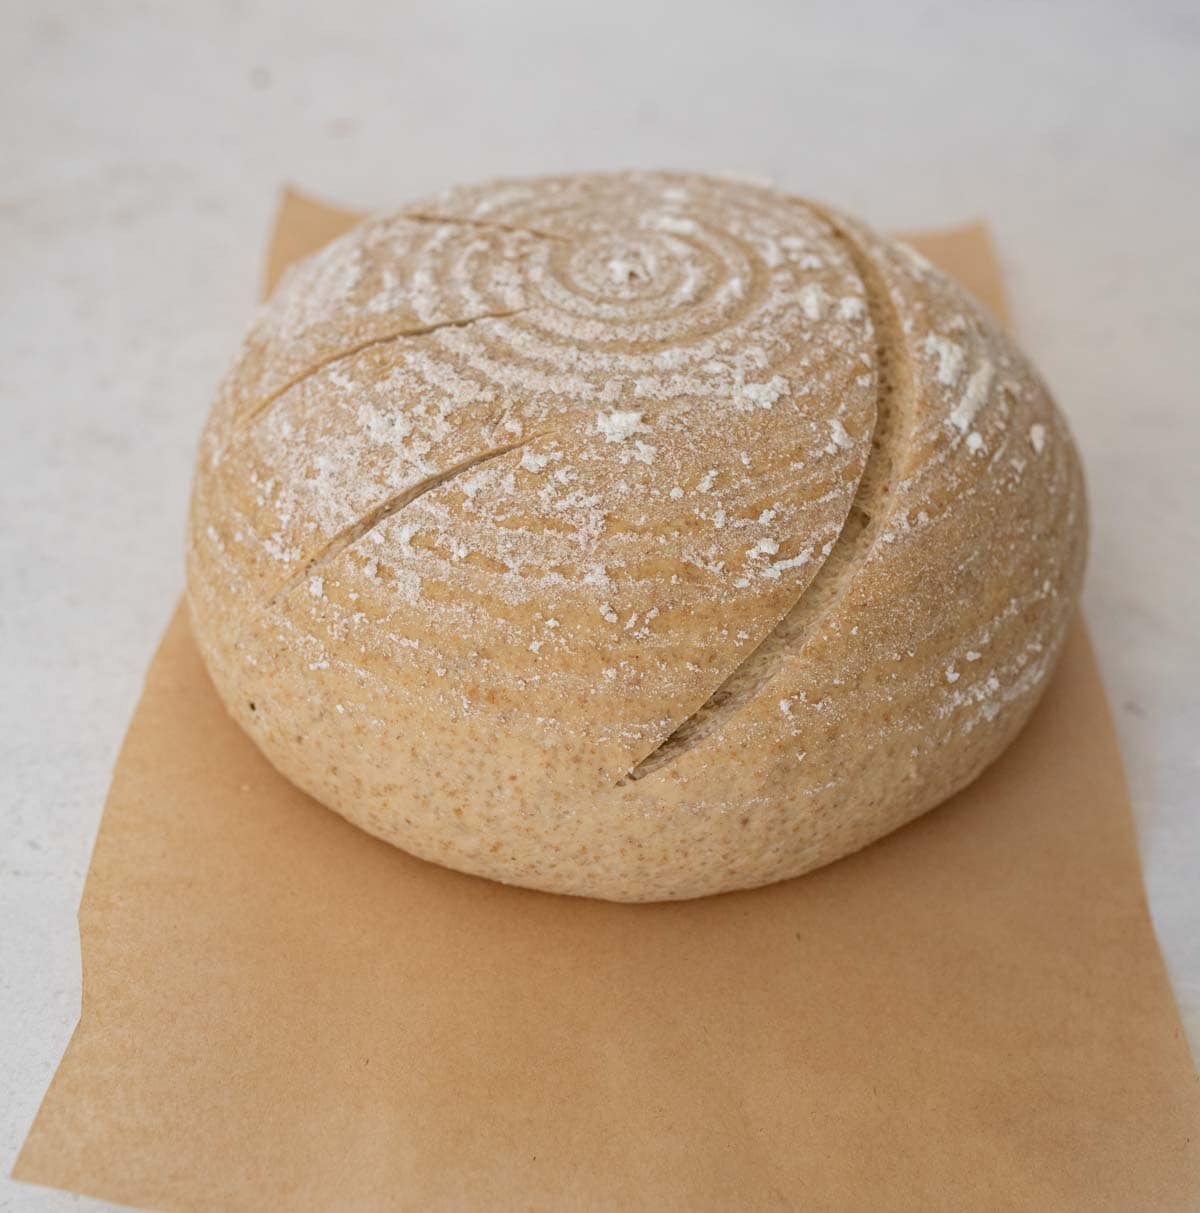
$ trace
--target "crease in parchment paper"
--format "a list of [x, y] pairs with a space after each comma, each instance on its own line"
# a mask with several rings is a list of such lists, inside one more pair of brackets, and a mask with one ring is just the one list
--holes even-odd
[[[496, 885], [424, 864], [356, 830], [285, 783], [225, 714], [204, 672], [181, 609], [161, 642], [116, 766], [80, 909], [84, 1012], [16, 1165], [16, 1177], [147, 1207], [188, 1211], [482, 1209], [1184, 1210], [1200, 1207], [1200, 1095], [1148, 917], [1115, 735], [1085, 628], [1078, 622], [1042, 706], [1012, 747], [979, 780], [944, 806], [860, 853], [793, 882], [694, 902], [630, 906], [555, 897]], [[979, 225], [910, 238], [1003, 317], [1001, 282], [985, 229]], [[288, 193], [269, 250], [266, 279], [344, 230], [357, 216]]]

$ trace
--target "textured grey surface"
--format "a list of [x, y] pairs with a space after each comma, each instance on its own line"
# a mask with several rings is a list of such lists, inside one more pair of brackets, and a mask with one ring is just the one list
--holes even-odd
[[[788, 0], [739, 6], [622, 0], [581, 7], [562, 3], [277, 5], [251, 2], [169, 5], [9, 1], [0, 12], [0, 401], [6, 438], [0, 448], [0, 956], [0, 1168], [7, 1172], [78, 1014], [79, 962], [74, 914], [109, 775], [145, 666], [182, 585], [182, 527], [193, 447], [212, 387], [231, 354], [255, 297], [259, 253], [279, 182], [289, 179], [337, 201], [381, 207], [450, 183], [501, 174], [627, 166], [739, 170], [830, 201], [883, 227], [922, 227], [984, 214], [993, 222], [1023, 339], [1073, 421], [1089, 468], [1095, 533], [1086, 602], [1122, 737], [1154, 918], [1194, 1047], [1200, 1046], [1200, 683], [1200, 570], [1197, 565], [1200, 344], [1200, 18], [1192, 4], [843, 4], [812, 14]], [[0, 1179], [0, 1209], [52, 1211], [106, 1206]]]

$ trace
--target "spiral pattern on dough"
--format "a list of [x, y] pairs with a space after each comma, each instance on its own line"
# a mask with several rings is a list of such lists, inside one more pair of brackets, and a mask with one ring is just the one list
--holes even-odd
[[224, 702], [277, 766], [316, 797], [374, 833], [441, 863], [537, 887], [620, 897], [689, 896], [797, 873], [864, 843], [960, 786], [999, 750], [1031, 706], [1060, 647], [1082, 567], [1083, 499], [1071, 441], [1034, 373], [975, 305], [922, 260], [839, 215], [746, 183], [690, 176], [633, 173], [507, 182], [460, 189], [363, 223], [290, 271], [257, 318], [206, 427], [193, 493], [188, 582], [194, 629]]

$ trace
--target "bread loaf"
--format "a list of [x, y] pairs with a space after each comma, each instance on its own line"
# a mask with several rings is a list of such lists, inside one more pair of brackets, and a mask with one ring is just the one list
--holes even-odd
[[188, 596], [195, 637], [226, 707], [281, 773], [360, 827], [427, 860], [540, 890], [632, 901], [694, 897], [792, 877], [854, 851], [927, 810], [972, 780], [1014, 737], [1045, 687], [1076, 603], [1086, 548], [1086, 511], [1080, 468], [1068, 431], [1034, 370], [978, 303], [914, 252], [829, 209], [748, 184], [691, 175], [624, 173], [509, 181], [461, 189], [364, 223], [290, 271], [258, 315], [216, 402], [201, 442], [189, 525]]

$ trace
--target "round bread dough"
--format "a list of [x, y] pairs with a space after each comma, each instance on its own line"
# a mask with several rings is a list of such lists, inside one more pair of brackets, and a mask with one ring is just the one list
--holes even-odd
[[1035, 371], [978, 303], [918, 254], [829, 209], [744, 182], [681, 174], [619, 173], [506, 181], [459, 189], [366, 222], [291, 269], [257, 317], [204, 430], [194, 485], [188, 553], [188, 596], [194, 633], [221, 699], [273, 765], [312, 796], [371, 833], [434, 863], [536, 889], [628, 901], [686, 898], [763, 884], [802, 873], [862, 847], [960, 790], [1003, 750], [1030, 714], [1058, 657], [1080, 588], [1088, 525], [1081, 472], [1071, 437]]

